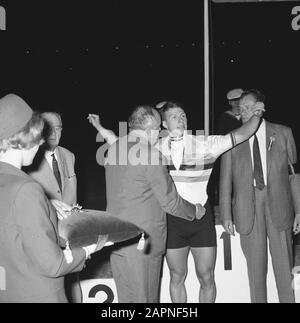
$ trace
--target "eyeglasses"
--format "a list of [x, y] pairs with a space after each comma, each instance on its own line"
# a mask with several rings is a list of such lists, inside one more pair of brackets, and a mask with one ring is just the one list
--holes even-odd
[[57, 132], [61, 132], [63, 128], [62, 126], [55, 126], [51, 128], [52, 130]]

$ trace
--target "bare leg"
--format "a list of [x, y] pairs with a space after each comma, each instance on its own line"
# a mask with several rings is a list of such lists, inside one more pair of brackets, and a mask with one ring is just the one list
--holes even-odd
[[214, 277], [214, 271], [216, 259], [216, 247], [208, 247], [206, 248], [191, 248], [192, 254], [194, 258], [196, 269], [197, 276], [201, 286], [200, 285], [199, 302], [202, 303], [214, 303], [216, 298], [216, 287]]
[[187, 297], [185, 285], [184, 285], [187, 273], [187, 261], [190, 248], [188, 247], [177, 249], [167, 249], [166, 257], [168, 266], [170, 271], [170, 291], [171, 299], [173, 303], [187, 303]]

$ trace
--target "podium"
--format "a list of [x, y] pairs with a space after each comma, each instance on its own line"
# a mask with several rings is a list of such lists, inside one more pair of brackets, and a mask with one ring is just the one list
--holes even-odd
[[[225, 233], [221, 225], [216, 225], [218, 249], [217, 247], [217, 255], [215, 271], [215, 276], [217, 291], [216, 303], [250, 303], [250, 294], [246, 261], [241, 249], [239, 233], [234, 238]], [[81, 282], [83, 293], [83, 303], [89, 303], [114, 302], [118, 301], [115, 284], [113, 279], [95, 279], [91, 280], [86, 280]], [[186, 286], [188, 303], [198, 303], [200, 286], [196, 274], [193, 258], [190, 252], [188, 260], [188, 272], [186, 280]], [[270, 254], [268, 251], [268, 274], [267, 278], [268, 294], [268, 303], [279, 303], [277, 291]], [[169, 291], [169, 280], [170, 282], [169, 270], [166, 261], [164, 261], [162, 275], [160, 301], [162, 303], [171, 303]], [[296, 302], [300, 304], [300, 266], [294, 268], [293, 272], [294, 276], [294, 285]]]
[[[220, 224], [216, 226], [218, 248], [217, 249], [217, 256], [215, 270], [215, 277], [217, 292], [216, 303], [250, 303], [250, 294], [246, 261], [241, 249], [240, 244], [239, 233], [234, 238], [225, 233], [223, 228]], [[186, 286], [188, 301], [188, 303], [199, 303], [199, 292], [200, 286], [196, 275], [194, 261], [190, 252], [188, 260], [188, 272], [186, 280]], [[269, 260], [268, 269], [268, 279], [267, 283], [268, 289], [268, 300], [270, 303], [274, 303], [278, 302], [277, 292], [274, 275], [273, 273], [270, 254], [269, 256]], [[161, 289], [161, 302], [170, 303], [171, 301], [169, 293], [169, 271], [165, 261], [163, 268], [163, 273]]]

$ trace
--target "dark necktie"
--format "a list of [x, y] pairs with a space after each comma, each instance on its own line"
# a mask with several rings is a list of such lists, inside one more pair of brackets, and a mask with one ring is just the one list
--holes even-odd
[[60, 189], [62, 192], [62, 185], [61, 178], [59, 170], [58, 163], [55, 157], [55, 154], [54, 153], [51, 155], [53, 159], [52, 160], [52, 164], [54, 175], [56, 179]]
[[256, 135], [254, 137], [253, 146], [253, 150], [254, 170], [254, 176], [256, 183], [256, 187], [260, 190], [262, 190], [265, 186], [263, 174], [262, 164], [259, 146], [258, 140]]

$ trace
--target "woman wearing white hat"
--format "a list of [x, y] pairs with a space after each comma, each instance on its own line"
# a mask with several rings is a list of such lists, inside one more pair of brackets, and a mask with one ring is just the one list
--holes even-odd
[[0, 99], [0, 264], [1, 274], [0, 302], [66, 302], [64, 287], [64, 275], [81, 270], [89, 254], [95, 251], [97, 245], [69, 250], [62, 250], [58, 243], [57, 218], [55, 210], [46, 197], [41, 186], [21, 170], [21, 166], [27, 166], [31, 164], [42, 141], [42, 133], [44, 124], [39, 114], [33, 112], [31, 108], [18, 96], [11, 94]]

